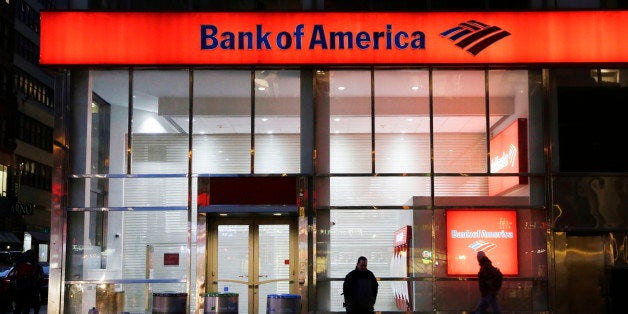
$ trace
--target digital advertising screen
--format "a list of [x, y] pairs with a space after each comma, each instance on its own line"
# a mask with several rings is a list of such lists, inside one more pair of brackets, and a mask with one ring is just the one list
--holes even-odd
[[476, 276], [479, 271], [479, 267], [476, 256], [478, 251], [484, 251], [494, 266], [498, 267], [504, 275], [518, 275], [517, 226], [517, 216], [515, 210], [450, 210], [446, 211], [447, 247], [447, 274], [461, 276]]
[[[490, 140], [490, 169], [491, 173], [524, 173], [528, 171], [527, 144], [527, 119], [523, 118], [519, 118]], [[488, 178], [488, 182], [489, 196], [499, 195], [521, 185], [529, 183], [526, 176], [522, 176], [502, 177], [494, 176]]]

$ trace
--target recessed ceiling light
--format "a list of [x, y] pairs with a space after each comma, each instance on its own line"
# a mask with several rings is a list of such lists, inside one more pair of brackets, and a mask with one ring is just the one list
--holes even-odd
[[267, 134], [273, 134], [273, 131], [268, 131]]
[[268, 121], [268, 118], [262, 118], [261, 120], [265, 122]]
[[267, 88], [263, 87], [258, 87], [259, 92], [260, 91], [263, 91]]
[[337, 122], [341, 120], [340, 118], [335, 118], [334, 121]]
[[343, 90], [347, 89], [343, 86], [339, 86], [337, 89], [342, 91]]
[[409, 121], [413, 121], [413, 118], [408, 118], [405, 120]]
[[419, 86], [412, 86], [411, 89], [415, 91], [419, 90]]

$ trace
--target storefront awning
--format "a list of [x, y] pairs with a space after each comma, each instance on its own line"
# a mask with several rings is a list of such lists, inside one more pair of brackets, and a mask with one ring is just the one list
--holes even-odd
[[18, 244], [21, 243], [21, 242], [18, 237], [13, 234], [13, 233], [5, 231], [0, 231], [0, 242], [3, 243], [14, 243]]
[[28, 231], [29, 234], [40, 243], [49, 243], [50, 236], [48, 233], [32, 231]]

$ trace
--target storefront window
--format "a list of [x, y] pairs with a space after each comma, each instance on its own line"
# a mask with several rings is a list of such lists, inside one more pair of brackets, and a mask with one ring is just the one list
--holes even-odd
[[254, 83], [255, 87], [254, 154], [254, 173], [263, 174], [300, 173], [300, 136], [301, 132], [300, 107], [300, 72], [292, 70], [279, 71], [273, 70], [257, 70], [255, 74]]
[[[495, 152], [503, 133], [515, 124], [517, 140], [528, 133], [526, 127], [540, 124], [540, 112], [530, 113], [539, 74], [524, 70], [368, 69], [317, 71], [315, 91], [330, 91], [316, 94], [316, 118], [325, 121], [314, 126], [318, 163], [327, 152], [330, 174], [321, 163], [315, 175], [317, 249], [319, 280], [316, 293], [330, 296], [318, 310], [342, 311], [342, 278], [354, 267], [359, 255], [369, 258], [369, 268], [382, 280], [376, 311], [398, 311], [403, 303], [416, 312], [449, 307], [443, 303], [456, 301], [456, 294], [433, 298], [444, 291], [476, 291], [474, 283], [447, 272], [446, 218], [448, 210], [504, 210], [516, 212], [521, 252], [540, 252], [519, 258], [519, 275], [529, 279], [511, 282], [531, 289], [530, 277], [543, 277], [544, 238], [541, 210], [529, 209], [533, 172], [543, 168], [522, 157], [519, 169], [500, 171], [501, 158], [509, 162], [510, 145], [504, 152]], [[153, 293], [168, 291], [185, 292], [188, 278], [197, 278], [192, 260], [207, 258], [190, 252], [190, 241], [198, 230], [188, 227], [197, 223], [197, 176], [301, 173], [302, 129], [301, 70], [141, 70], [95, 71], [92, 107], [85, 110], [92, 141], [90, 170], [73, 169], [68, 225], [67, 297], [82, 295], [79, 305], [67, 298], [68, 308], [90, 309], [100, 293], [123, 296], [125, 311], [145, 311]], [[539, 138], [532, 141], [516, 143], [519, 155], [543, 155]], [[104, 279], [115, 283], [109, 286], [86, 288], [79, 283]], [[91, 187], [87, 201], [83, 197], [84, 186]], [[514, 178], [514, 185], [493, 181]], [[189, 302], [197, 305], [196, 295]], [[406, 242], [395, 242], [407, 236]]]
[[[376, 70], [372, 71], [373, 97], [368, 94], [368, 72], [352, 71], [331, 71], [330, 95], [337, 91], [333, 79], [341, 72], [349, 82], [363, 81], [362, 94], [342, 100], [362, 108], [362, 131], [347, 135], [348, 140], [334, 146], [335, 133], [330, 132], [331, 166], [346, 165], [361, 170], [359, 175], [330, 175], [329, 225], [322, 224], [320, 239], [329, 242], [328, 248], [321, 243], [319, 248], [329, 252], [329, 264], [322, 273], [333, 278], [329, 285], [332, 311], [342, 311], [342, 277], [355, 266], [357, 257], [363, 255], [369, 258], [369, 267], [381, 280], [376, 310], [387, 311], [405, 310], [432, 311], [434, 307], [453, 310], [465, 306], [460, 303], [470, 291], [476, 291], [476, 283], [466, 281], [464, 276], [449, 274], [447, 265], [456, 261], [447, 260], [447, 210], [485, 211], [497, 214], [497, 221], [486, 221], [488, 228], [506, 228], [518, 236], [520, 246], [508, 257], [517, 262], [516, 271], [522, 277], [546, 277], [544, 266], [545, 253], [542, 232], [547, 227], [542, 220], [543, 211], [529, 210], [531, 182], [529, 155], [542, 156], [541, 135], [528, 142], [528, 125], [533, 124], [536, 128], [541, 124], [540, 113], [529, 114], [531, 101], [538, 101], [538, 95], [531, 95], [530, 88], [536, 90], [540, 81], [538, 75], [525, 70], [432, 70], [432, 87], [429, 70]], [[511, 283], [525, 289], [522, 299], [532, 300], [538, 289], [529, 279]], [[367, 155], [374, 137], [374, 164], [367, 158], [359, 158]], [[405, 244], [395, 244], [402, 231], [411, 239]], [[334, 97], [330, 96], [331, 112], [330, 129], [334, 124]], [[366, 175], [372, 164], [377, 175]], [[500, 216], [502, 212], [515, 217], [510, 220]], [[371, 100], [375, 108], [371, 115], [368, 111]], [[360, 155], [350, 153], [359, 148], [364, 152]], [[517, 167], [501, 169], [510, 163]], [[319, 211], [319, 217], [324, 217], [324, 208]], [[535, 162], [533, 169], [543, 169]], [[544, 186], [537, 182], [536, 191]], [[465, 251], [464, 256], [476, 255]], [[450, 281], [457, 277], [462, 281]]]
[[[404, 210], [378, 210], [356, 209], [354, 210], [332, 210], [330, 215], [331, 225], [329, 232], [330, 240], [330, 266], [329, 276], [333, 277], [342, 278], [350, 271], [354, 269], [359, 256], [365, 256], [368, 260], [368, 267], [378, 278], [395, 277], [400, 277], [399, 270], [392, 266], [395, 262], [394, 257], [395, 248], [393, 238], [395, 231], [408, 225], [412, 225], [412, 211]], [[389, 311], [395, 309], [395, 297], [390, 285], [396, 282], [380, 281], [377, 306], [377, 310]], [[332, 311], [342, 311], [342, 281], [333, 284], [331, 289]], [[406, 277], [408, 273], [404, 272], [401, 277]]]
[[350, 71], [338, 70], [329, 72], [329, 107], [330, 161], [330, 173], [372, 173], [372, 166], [371, 109], [371, 71]]
[[375, 128], [375, 173], [430, 173], [430, 127], [429, 104], [429, 72], [425, 70], [376, 70], [374, 74]]
[[188, 173], [188, 135], [186, 131], [190, 105], [189, 98], [189, 74], [187, 70], [158, 71], [154, 70], [138, 70], [133, 72], [133, 111], [131, 140], [132, 158], [131, 173]]
[[439, 173], [481, 173], [486, 172], [486, 139], [487, 125], [485, 93], [485, 76], [484, 71], [433, 70], [433, 120], [434, 172]]
[[[204, 174], [226, 174], [231, 173], [246, 174], [250, 173], [251, 159], [251, 71], [241, 71], [203, 70], [194, 70], [194, 106], [193, 135], [193, 172]], [[187, 131], [187, 118], [182, 121]]]

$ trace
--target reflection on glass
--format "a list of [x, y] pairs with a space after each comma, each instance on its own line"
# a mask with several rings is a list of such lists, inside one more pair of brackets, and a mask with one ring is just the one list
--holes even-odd
[[93, 78], [92, 131], [92, 163], [96, 169], [92, 168], [92, 172], [101, 174], [106, 173], [126, 173], [125, 167], [128, 124], [128, 109], [129, 71], [124, 71], [116, 70], [114, 71], [96, 71], [92, 72]]

